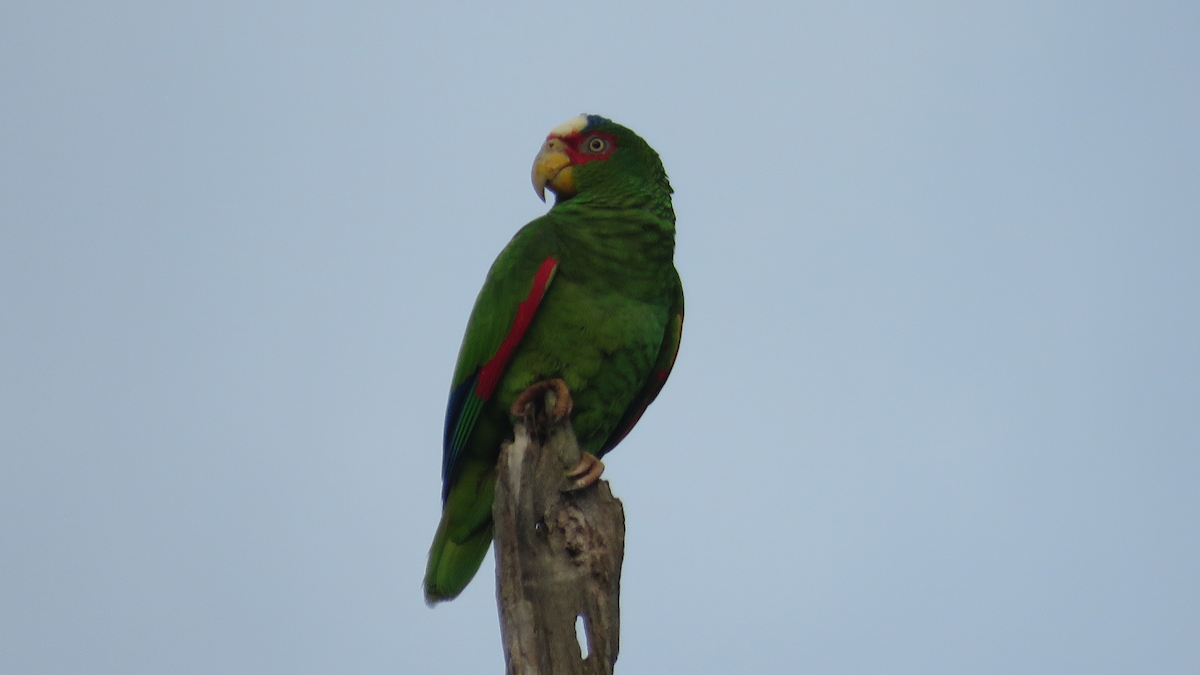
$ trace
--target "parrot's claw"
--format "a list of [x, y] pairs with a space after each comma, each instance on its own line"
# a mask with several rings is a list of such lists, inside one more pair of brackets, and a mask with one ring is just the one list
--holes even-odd
[[520, 416], [525, 414], [525, 409], [529, 404], [534, 402], [547, 391], [553, 389], [555, 393], [555, 402], [552, 410], [547, 411], [554, 423], [563, 419], [571, 412], [573, 405], [569, 390], [564, 380], [560, 379], [553, 379], [534, 384], [524, 391], [511, 406], [510, 411], [514, 416]]
[[584, 489], [597, 481], [604, 471], [604, 463], [595, 456], [587, 452], [583, 452], [579, 463], [565, 474], [569, 478], [574, 479], [568, 491], [575, 491]]

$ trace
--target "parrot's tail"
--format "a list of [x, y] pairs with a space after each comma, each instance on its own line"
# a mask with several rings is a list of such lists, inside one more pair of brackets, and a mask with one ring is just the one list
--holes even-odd
[[425, 600], [430, 606], [457, 597], [477, 572], [492, 542], [493, 530], [491, 517], [460, 541], [453, 540], [449, 535], [448, 510], [443, 515], [430, 550], [424, 584]]

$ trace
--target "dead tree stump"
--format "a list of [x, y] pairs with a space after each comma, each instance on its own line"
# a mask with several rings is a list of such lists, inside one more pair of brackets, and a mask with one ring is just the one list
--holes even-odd
[[[579, 463], [580, 452], [568, 417], [553, 423], [544, 411], [553, 408], [554, 392], [547, 392], [544, 405], [530, 404], [514, 428], [514, 441], [503, 446], [497, 468], [497, 484], [493, 508], [498, 602], [508, 675], [611, 675], [619, 649], [619, 591], [624, 542], [624, 516], [621, 502], [612, 496], [607, 481], [600, 481], [578, 492], [563, 492], [568, 483], [563, 472]], [[581, 615], [586, 629], [588, 655], [583, 660], [575, 624]]]

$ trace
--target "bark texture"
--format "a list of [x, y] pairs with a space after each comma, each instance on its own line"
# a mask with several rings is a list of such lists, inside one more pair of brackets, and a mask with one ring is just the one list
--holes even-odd
[[[514, 429], [514, 441], [501, 449], [494, 506], [497, 594], [508, 675], [611, 675], [618, 654], [619, 632], [619, 591], [624, 542], [624, 516], [621, 502], [613, 497], [606, 480], [576, 492], [563, 492], [568, 484], [563, 472], [579, 463], [580, 452], [568, 417], [558, 422], [551, 421], [543, 410], [554, 409], [552, 391], [544, 405], [530, 404]], [[575, 622], [582, 615], [587, 633], [588, 657], [583, 660]]]

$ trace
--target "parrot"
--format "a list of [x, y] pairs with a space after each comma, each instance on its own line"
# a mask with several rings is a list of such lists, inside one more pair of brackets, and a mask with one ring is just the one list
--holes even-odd
[[512, 406], [530, 387], [553, 380], [565, 386], [571, 402], [569, 414], [584, 460], [567, 474], [578, 490], [597, 480], [604, 465], [598, 460], [624, 439], [662, 389], [674, 365], [682, 333], [684, 302], [682, 285], [674, 264], [675, 230], [672, 189], [658, 154], [635, 132], [599, 115], [581, 114], [550, 130], [531, 168], [533, 187], [544, 202], [546, 187], [556, 195], [550, 210], [518, 230], [491, 266], [471, 312], [452, 378], [444, 428], [442, 466], [442, 513], [428, 557], [424, 586], [425, 601], [431, 606], [458, 596], [477, 572], [493, 538], [492, 509], [500, 445], [513, 438]]

